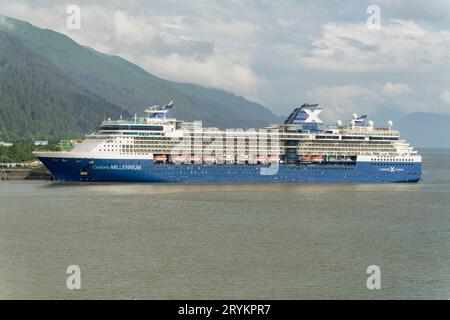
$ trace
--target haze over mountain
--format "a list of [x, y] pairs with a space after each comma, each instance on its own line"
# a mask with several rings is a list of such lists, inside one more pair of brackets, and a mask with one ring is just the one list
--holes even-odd
[[131, 113], [141, 114], [146, 107], [153, 104], [162, 105], [171, 101], [175, 101], [174, 115], [180, 119], [189, 120], [202, 120], [204, 124], [222, 127], [259, 127], [271, 123], [282, 121], [265, 107], [221, 90], [167, 81], [150, 74], [141, 68], [119, 57], [104, 54], [87, 47], [81, 46], [66, 36], [53, 31], [38, 28], [26, 22], [11, 18], [5, 16], [4, 22], [0, 27], [21, 39], [24, 45], [53, 62], [69, 78], [80, 86], [96, 94], [108, 102], [122, 107]]

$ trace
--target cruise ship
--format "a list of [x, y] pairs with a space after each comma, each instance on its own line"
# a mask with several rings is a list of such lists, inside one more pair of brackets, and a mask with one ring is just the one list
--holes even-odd
[[84, 140], [70, 151], [62, 152], [35, 152], [39, 159], [59, 181], [90, 182], [139, 182], [162, 183], [374, 183], [420, 182], [422, 175], [422, 158], [415, 149], [400, 136], [399, 131], [393, 129], [393, 122], [388, 120], [385, 128], [376, 128], [366, 115], [359, 116], [354, 113], [347, 122], [337, 121], [335, 126], [325, 126], [319, 116], [324, 108], [315, 104], [306, 104], [295, 108], [283, 124], [275, 124], [259, 129], [225, 129], [203, 127], [201, 121], [191, 122], [181, 121], [169, 116], [174, 107], [172, 102], [165, 106], [150, 106], [139, 118], [136, 114], [132, 119], [104, 120], [95, 133], [86, 136]]

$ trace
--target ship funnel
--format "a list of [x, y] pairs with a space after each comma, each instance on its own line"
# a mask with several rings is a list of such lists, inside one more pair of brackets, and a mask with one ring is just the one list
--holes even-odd
[[323, 121], [317, 116], [322, 112], [322, 108], [317, 104], [304, 104], [300, 107], [295, 109], [290, 115], [285, 122], [285, 124], [299, 124], [300, 129], [304, 130], [317, 131], [319, 125], [323, 124]]

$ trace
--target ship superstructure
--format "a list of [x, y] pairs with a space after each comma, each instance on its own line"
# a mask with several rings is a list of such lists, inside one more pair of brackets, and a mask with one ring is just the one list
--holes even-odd
[[39, 158], [60, 181], [102, 181], [208, 183], [298, 183], [309, 182], [418, 182], [421, 178], [421, 156], [393, 128], [393, 123], [389, 121], [386, 128], [375, 128], [373, 122], [367, 120], [367, 116], [352, 115], [352, 119], [344, 125], [340, 120], [334, 126], [325, 127], [319, 116], [322, 111], [321, 106], [305, 104], [295, 109], [283, 124], [271, 125], [263, 129], [222, 129], [202, 126], [202, 122], [184, 122], [169, 116], [174, 103], [164, 106], [153, 106], [146, 109], [143, 117], [134, 116], [131, 120], [107, 120], [102, 123], [97, 132], [88, 136], [70, 152], [36, 153]]

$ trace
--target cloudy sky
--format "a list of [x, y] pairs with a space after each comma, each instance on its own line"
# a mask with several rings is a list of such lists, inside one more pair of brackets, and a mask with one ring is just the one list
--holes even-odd
[[[415, 1], [385, 0], [358, 1], [230, 0], [162, 0], [96, 1], [74, 0], [69, 2], [44, 0], [40, 1], [0, 0], [0, 13], [28, 21], [40, 27], [50, 28], [68, 35], [80, 43], [107, 53], [119, 55], [141, 66], [151, 73], [163, 78], [225, 89], [263, 104], [278, 114], [286, 114], [295, 106], [304, 102], [319, 103], [328, 109], [328, 117], [334, 119], [355, 112], [379, 114], [423, 111], [450, 114], [450, 1], [441, 0]], [[79, 5], [81, 12], [81, 30], [68, 30], [66, 24], [68, 15], [66, 11], [69, 4]], [[367, 22], [371, 15], [366, 12], [370, 5], [377, 5], [380, 9], [381, 22], [379, 28], [368, 27]]]

